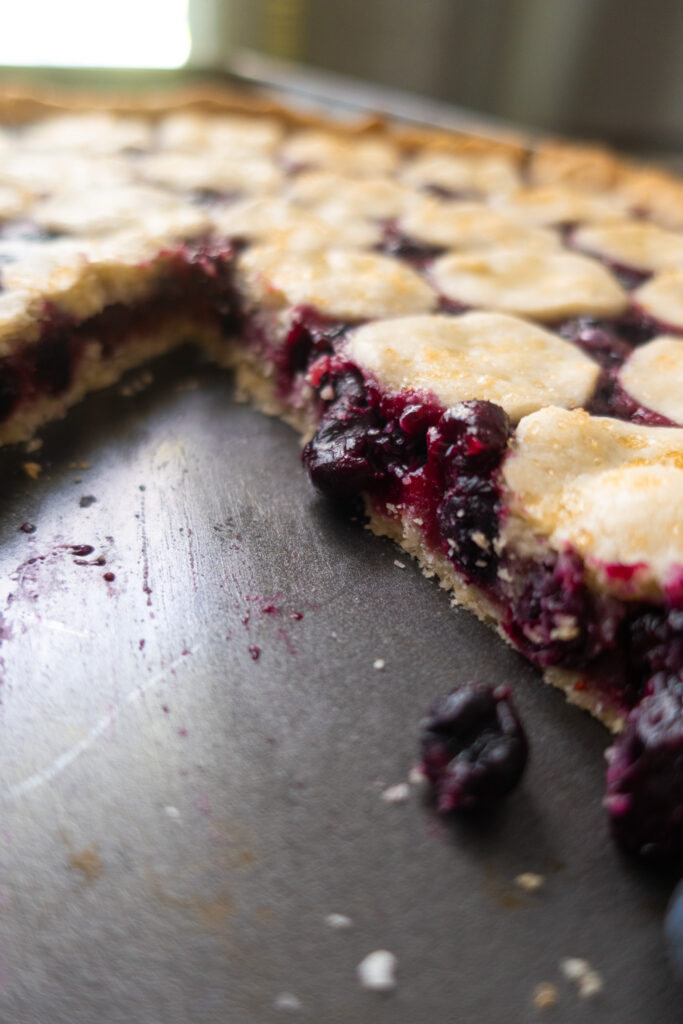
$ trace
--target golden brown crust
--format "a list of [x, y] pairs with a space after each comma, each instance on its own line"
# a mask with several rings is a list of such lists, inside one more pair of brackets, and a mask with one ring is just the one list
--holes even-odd
[[24, 85], [0, 87], [0, 122], [18, 124], [53, 114], [89, 110], [99, 110], [157, 118], [171, 111], [192, 111], [220, 114], [229, 113], [278, 118], [293, 128], [318, 128], [349, 136], [380, 135], [407, 152], [424, 149], [474, 156], [489, 154], [504, 155], [519, 166], [527, 162], [531, 180], [537, 184], [563, 183], [572, 187], [598, 190], [615, 189], [628, 197], [634, 206], [668, 226], [683, 226], [683, 180], [663, 170], [631, 162], [598, 145], [560, 140], [543, 140], [536, 144], [519, 133], [503, 133], [495, 139], [470, 133], [433, 128], [406, 128], [391, 124], [381, 115], [363, 115], [353, 122], [337, 122], [323, 116], [293, 109], [254, 93], [209, 84], [143, 94], [101, 94], [68, 90], [28, 90]]
[[540, 185], [561, 183], [580, 188], [602, 190], [615, 187], [624, 172], [625, 166], [623, 161], [607, 149], [599, 146], [555, 140], [549, 140], [540, 143], [531, 154], [529, 171], [532, 182]]

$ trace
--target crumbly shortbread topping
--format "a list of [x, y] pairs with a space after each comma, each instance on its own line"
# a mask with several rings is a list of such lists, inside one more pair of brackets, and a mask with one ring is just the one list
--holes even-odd
[[[523, 419], [518, 425], [511, 451], [502, 468], [511, 513], [504, 528], [506, 536], [519, 528], [519, 520], [559, 551], [569, 544], [579, 552], [605, 588], [628, 598], [660, 597], [683, 565], [683, 428], [643, 427], [618, 420], [590, 416], [586, 411], [547, 407]], [[633, 574], [609, 571], [614, 566], [633, 568]]]
[[272, 160], [265, 156], [232, 154], [228, 156], [212, 150], [202, 154], [201, 159], [192, 154], [180, 152], [162, 152], [143, 157], [138, 163], [139, 175], [151, 182], [165, 185], [178, 190], [207, 189], [229, 192], [235, 191], [249, 193], [271, 193], [277, 190], [283, 180], [283, 172]]
[[630, 357], [620, 370], [619, 381], [628, 393], [641, 405], [662, 415], [683, 426], [683, 337], [669, 336], [661, 336], [635, 349]]
[[26, 149], [51, 155], [56, 150], [72, 150], [82, 153], [109, 155], [125, 149], [143, 149], [147, 147], [151, 137], [152, 125], [143, 118], [123, 117], [104, 112], [57, 115], [27, 126], [22, 132], [22, 144]]
[[508, 192], [515, 189], [519, 184], [519, 172], [511, 159], [500, 154], [485, 156], [454, 155], [436, 152], [425, 152], [417, 155], [405, 164], [400, 174], [400, 178], [407, 183], [421, 188], [433, 186], [454, 192], [471, 191], [486, 193]]
[[574, 243], [580, 248], [600, 255], [623, 265], [648, 271], [658, 271], [683, 267], [683, 235], [644, 221], [631, 220], [618, 223], [580, 227], [574, 234]]
[[437, 305], [437, 296], [431, 287], [418, 275], [399, 261], [381, 255], [337, 249], [322, 252], [292, 253], [274, 246], [256, 246], [241, 254], [238, 263], [238, 281], [250, 304], [267, 309], [285, 308], [289, 306], [310, 305], [327, 315], [352, 320], [403, 316], [410, 313], [428, 312]]
[[668, 326], [678, 328], [683, 332], [683, 270], [666, 272], [657, 275], [633, 293], [633, 299], [645, 312]]
[[131, 168], [122, 158], [93, 156], [66, 151], [54, 151], [47, 160], [45, 153], [34, 153], [19, 149], [3, 155], [0, 165], [0, 182], [11, 185], [20, 191], [27, 199], [52, 197], [62, 192], [82, 192], [110, 187], [126, 187], [131, 181]]
[[63, 192], [34, 206], [31, 215], [37, 224], [52, 230], [74, 234], [97, 235], [130, 227], [138, 227], [146, 218], [161, 215], [177, 221], [179, 212], [185, 211], [193, 214], [191, 231], [198, 234], [210, 226], [206, 214], [195, 206], [184, 205], [177, 197], [165, 190], [151, 186], [130, 184], [123, 186], [107, 186], [85, 191]]
[[372, 175], [390, 173], [395, 169], [399, 161], [399, 152], [391, 142], [378, 136], [353, 136], [347, 137], [317, 130], [304, 130], [294, 133], [285, 140], [280, 152], [285, 163], [294, 167], [321, 168], [349, 175]]
[[530, 225], [539, 226], [580, 222], [604, 221], [623, 217], [627, 203], [612, 194], [595, 194], [579, 191], [559, 184], [522, 188], [496, 200], [496, 207], [510, 216]]
[[408, 236], [421, 242], [446, 248], [462, 250], [488, 248], [508, 243], [518, 242], [529, 248], [539, 248], [543, 249], [559, 247], [559, 238], [553, 232], [533, 231], [482, 203], [453, 201], [426, 198], [416, 204], [399, 219], [399, 228]]
[[620, 313], [627, 305], [627, 296], [613, 275], [596, 260], [559, 250], [535, 251], [524, 245], [507, 245], [471, 253], [449, 253], [434, 262], [430, 273], [437, 289], [449, 298], [467, 305], [549, 320], [580, 314], [611, 316]]
[[330, 171], [303, 172], [295, 177], [288, 189], [288, 194], [296, 203], [314, 210], [319, 216], [341, 225], [346, 218], [351, 217], [370, 219], [374, 221], [398, 217], [402, 212], [421, 200], [415, 191], [387, 177], [373, 177], [355, 178], [343, 176]]
[[[52, 302], [57, 309], [79, 320], [94, 315], [111, 302], [133, 302], [147, 293], [151, 283], [163, 268], [163, 260], [150, 260], [159, 253], [160, 240], [145, 233], [129, 232], [90, 242], [84, 239], [60, 239], [52, 241], [4, 240], [0, 243], [0, 266], [5, 292], [0, 294], [13, 318], [27, 316], [29, 309], [34, 316], [40, 314], [46, 301]], [[8, 339], [10, 328], [7, 323], [4, 328], [0, 325], [0, 335]], [[12, 303], [14, 293], [26, 297], [17, 305]]]
[[258, 118], [234, 115], [224, 116], [209, 116], [194, 112], [180, 112], [167, 115], [160, 120], [156, 129], [155, 142], [160, 148], [182, 150], [199, 155], [209, 149], [221, 152], [229, 158], [239, 154], [267, 154], [273, 152], [283, 136], [283, 125], [273, 118], [265, 117]]
[[6, 219], [21, 213], [25, 205], [25, 197], [19, 189], [8, 185], [0, 185], [0, 219]]
[[92, 309], [99, 308], [100, 300], [96, 287], [93, 287], [93, 301], [88, 301], [83, 293], [95, 282], [86, 281], [89, 269], [87, 256], [82, 240], [60, 240], [46, 242], [28, 241], [3, 241], [0, 247], [3, 287], [9, 292], [16, 291], [32, 293], [38, 301], [48, 299], [58, 303], [64, 309], [74, 313], [83, 301]]
[[40, 300], [31, 292], [19, 289], [8, 292], [0, 292], [0, 356], [5, 356], [11, 351], [13, 342], [18, 335], [27, 341], [33, 341], [38, 334], [39, 328], [36, 318], [40, 308]]
[[394, 391], [412, 389], [433, 394], [446, 408], [470, 399], [486, 399], [502, 406], [513, 421], [549, 403], [572, 407], [584, 403], [592, 393], [600, 369], [574, 346], [548, 331], [513, 317], [494, 313], [469, 313], [462, 316], [418, 316], [367, 324], [352, 332], [347, 341], [347, 353], [358, 365], [371, 372], [385, 388]]
[[338, 247], [370, 248], [379, 242], [382, 233], [380, 226], [372, 224], [362, 216], [354, 216], [352, 212], [337, 224], [333, 225], [310, 211], [297, 206], [285, 199], [274, 197], [243, 200], [216, 208], [212, 213], [213, 227], [222, 235], [266, 242], [293, 251]]

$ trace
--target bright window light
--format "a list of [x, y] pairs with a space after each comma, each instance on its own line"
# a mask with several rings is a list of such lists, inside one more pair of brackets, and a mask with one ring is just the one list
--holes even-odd
[[115, 4], [93, 0], [0, 0], [1, 31], [0, 36], [0, 65], [31, 66], [138, 68], [178, 68], [187, 61], [190, 51], [190, 37], [188, 23], [188, 0], [116, 0]]

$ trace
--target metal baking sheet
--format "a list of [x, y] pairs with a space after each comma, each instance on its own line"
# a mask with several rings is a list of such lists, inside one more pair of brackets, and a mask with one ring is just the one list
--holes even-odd
[[[522, 1022], [544, 1019], [531, 1004], [535, 985], [552, 981], [560, 999], [547, 1020], [601, 1024], [672, 1024], [681, 1020], [681, 997], [666, 965], [661, 922], [672, 879], [621, 857], [607, 836], [602, 807], [604, 729], [540, 683], [536, 673], [471, 616], [451, 608], [446, 594], [390, 543], [339, 517], [312, 492], [299, 463], [299, 441], [288, 427], [234, 401], [231, 378], [182, 353], [106, 392], [92, 397], [46, 432], [40, 451], [2, 454], [2, 574], [0, 1020], [5, 1024], [265, 1024], [283, 1020], [386, 1024]], [[381, 791], [405, 780], [415, 759], [419, 720], [433, 696], [469, 678], [510, 682], [528, 727], [533, 753], [524, 781], [498, 813], [469, 824], [445, 825], [414, 788], [405, 804], [387, 803]], [[384, 996], [359, 987], [355, 966], [379, 947], [396, 954], [397, 988]], [[570, 955], [587, 959], [604, 980], [603, 994], [587, 1002], [561, 975], [559, 962]], [[524, 870], [545, 875], [544, 889], [530, 896], [512, 882]], [[324, 921], [331, 912], [349, 916], [352, 927], [336, 931]], [[35, 481], [21, 467], [27, 460], [43, 466]], [[280, 1006], [286, 992], [300, 1001], [299, 1011]]]

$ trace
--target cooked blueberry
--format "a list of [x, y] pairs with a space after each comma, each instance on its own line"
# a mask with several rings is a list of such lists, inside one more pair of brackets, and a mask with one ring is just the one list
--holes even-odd
[[447, 491], [437, 511], [437, 515], [444, 549], [455, 564], [466, 573], [469, 578], [479, 582], [489, 581], [495, 573], [498, 559], [494, 545], [499, 529], [499, 517], [501, 508], [500, 493], [496, 482], [489, 477], [463, 476]]
[[676, 887], [670, 901], [665, 920], [665, 932], [670, 963], [678, 979], [683, 981], [683, 882]]
[[442, 813], [471, 809], [491, 803], [507, 794], [521, 778], [528, 756], [528, 744], [522, 725], [514, 707], [507, 687], [492, 687], [470, 683], [435, 700], [422, 724], [421, 753], [422, 768], [435, 789], [438, 810]]
[[430, 459], [438, 461], [446, 471], [474, 473], [483, 472], [497, 465], [506, 447], [511, 428], [508, 416], [500, 406], [484, 400], [472, 400], [462, 402], [444, 412], [437, 425], [429, 431], [428, 439]]
[[630, 355], [633, 348], [618, 334], [613, 325], [599, 319], [588, 317], [580, 317], [568, 321], [562, 324], [559, 330], [561, 336], [573, 342], [601, 366], [607, 369], [621, 366]]
[[324, 416], [316, 432], [304, 449], [302, 457], [314, 485], [325, 494], [341, 500], [351, 499], [377, 479], [377, 472], [371, 460], [371, 443], [368, 434], [373, 424], [373, 415], [370, 410], [337, 408], [333, 406], [329, 413]]
[[628, 717], [625, 729], [606, 753], [608, 763], [606, 795], [604, 805], [609, 814], [612, 834], [626, 849], [643, 856], [657, 858], [680, 856], [683, 852], [683, 696], [677, 689], [666, 689], [643, 699]]

